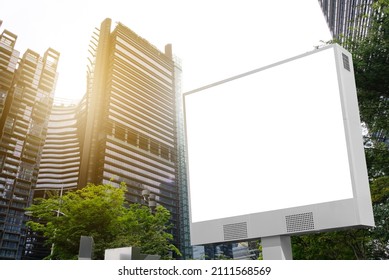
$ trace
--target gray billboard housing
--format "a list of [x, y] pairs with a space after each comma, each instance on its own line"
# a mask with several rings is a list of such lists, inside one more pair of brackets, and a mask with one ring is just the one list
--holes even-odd
[[[187, 152], [188, 181], [190, 198], [191, 238], [192, 245], [247, 240], [260, 238], [264, 241], [280, 237], [279, 244], [289, 242], [290, 235], [365, 226], [374, 226], [374, 221], [362, 137], [351, 54], [338, 45], [334, 44], [191, 91], [184, 94]], [[290, 258], [291, 253], [286, 251], [286, 258]]]

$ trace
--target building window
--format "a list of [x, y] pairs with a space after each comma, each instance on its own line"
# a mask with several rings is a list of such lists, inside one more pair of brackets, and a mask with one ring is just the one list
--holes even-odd
[[31, 181], [33, 175], [34, 167], [33, 165], [26, 163], [22, 163], [20, 166], [19, 171], [18, 178], [22, 179], [26, 181]]
[[127, 137], [127, 142], [132, 145], [137, 146], [137, 134], [130, 131], [129, 130]]
[[144, 150], [148, 151], [148, 139], [143, 137], [140, 137], [139, 140], [139, 148], [143, 149]]

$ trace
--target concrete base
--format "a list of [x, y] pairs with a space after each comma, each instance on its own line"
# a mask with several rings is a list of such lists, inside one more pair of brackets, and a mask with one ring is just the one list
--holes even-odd
[[105, 252], [105, 260], [157, 260], [161, 259], [159, 255], [153, 255], [141, 254], [140, 252], [140, 248], [134, 247], [121, 247], [123, 248], [106, 249]]
[[292, 260], [293, 258], [292, 253], [291, 240], [290, 236], [273, 236], [269, 237], [265, 237], [261, 238], [261, 242], [263, 255], [263, 259], [266, 260]]

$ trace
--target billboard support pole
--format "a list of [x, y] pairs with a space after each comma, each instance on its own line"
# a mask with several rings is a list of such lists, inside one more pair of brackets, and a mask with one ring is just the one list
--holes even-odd
[[264, 260], [292, 260], [292, 253], [291, 240], [290, 236], [271, 236], [267, 237], [262, 237], [261, 240], [262, 249], [263, 257]]

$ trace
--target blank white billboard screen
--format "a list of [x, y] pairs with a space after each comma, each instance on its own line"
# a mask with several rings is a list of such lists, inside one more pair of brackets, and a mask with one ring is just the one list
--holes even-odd
[[306, 56], [239, 78], [189, 94], [185, 95], [185, 107], [191, 211], [191, 223], [242, 215], [353, 198], [353, 193], [343, 119], [340, 93], [333, 49], [328, 49]]

